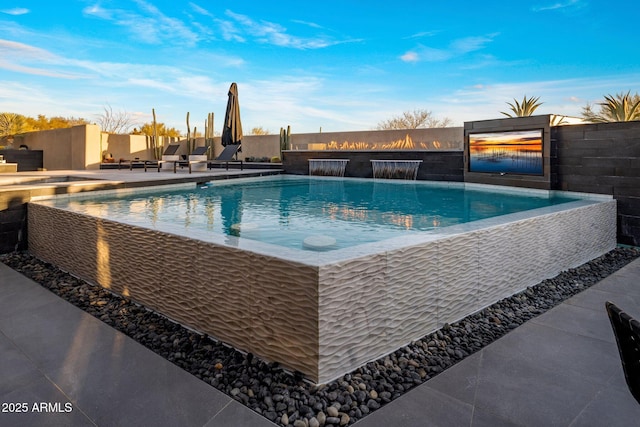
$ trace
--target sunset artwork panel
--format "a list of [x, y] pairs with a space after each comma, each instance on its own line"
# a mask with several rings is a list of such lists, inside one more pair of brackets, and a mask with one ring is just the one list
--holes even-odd
[[543, 156], [542, 129], [514, 131], [507, 131], [469, 134], [469, 172], [502, 173], [537, 175], [543, 175]]

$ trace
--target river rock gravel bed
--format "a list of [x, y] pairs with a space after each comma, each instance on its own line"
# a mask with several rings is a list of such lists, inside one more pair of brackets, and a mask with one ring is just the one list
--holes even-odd
[[127, 335], [163, 357], [279, 425], [302, 427], [334, 427], [350, 425], [411, 389], [431, 378], [525, 322], [591, 286], [640, 256], [640, 248], [618, 247], [612, 251], [577, 268], [569, 270], [492, 305], [479, 312], [430, 334], [384, 357], [369, 363], [328, 384], [314, 385], [305, 380], [300, 373], [286, 371], [276, 363], [268, 363], [251, 354], [242, 353], [209, 337], [190, 330], [128, 299], [86, 282], [24, 252], [0, 255], [0, 261], [35, 281], [66, 300]]

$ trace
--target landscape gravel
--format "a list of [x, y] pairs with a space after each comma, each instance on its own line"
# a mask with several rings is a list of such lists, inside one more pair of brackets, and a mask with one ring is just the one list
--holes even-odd
[[285, 371], [278, 363], [268, 363], [250, 353], [243, 353], [210, 337], [186, 328], [126, 298], [77, 278], [25, 252], [0, 255], [0, 261], [35, 281], [66, 300], [125, 334], [180, 367], [279, 425], [303, 427], [334, 427], [350, 425], [489, 344], [528, 320], [545, 312], [572, 296], [586, 289], [640, 256], [640, 248], [618, 247], [612, 251], [575, 269], [571, 269], [490, 306], [481, 311], [440, 329], [386, 356], [365, 365], [328, 384], [315, 385], [305, 380], [301, 373]]

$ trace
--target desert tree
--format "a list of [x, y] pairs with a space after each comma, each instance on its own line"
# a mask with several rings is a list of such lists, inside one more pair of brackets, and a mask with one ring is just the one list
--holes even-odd
[[36, 130], [45, 130], [67, 128], [75, 126], [89, 124], [89, 121], [82, 118], [68, 117], [57, 116], [47, 117], [44, 115], [39, 115], [35, 118], [27, 117], [26, 120], [30, 127]]
[[99, 115], [97, 121], [103, 131], [108, 133], [121, 134], [128, 134], [136, 124], [134, 119], [131, 114], [124, 111], [120, 111], [114, 112], [110, 105], [105, 105], [103, 113]]
[[259, 127], [253, 127], [251, 130], [250, 134], [253, 135], [267, 135], [270, 133], [268, 129], [263, 128], [262, 126], [257, 126]]
[[439, 119], [434, 117], [431, 111], [423, 109], [417, 109], [412, 111], [404, 111], [401, 115], [379, 122], [377, 126], [377, 130], [404, 129], [429, 128], [434, 128], [447, 127], [451, 125], [452, 121], [448, 118]]
[[[157, 131], [157, 136], [176, 137], [181, 137], [180, 131], [173, 127], [169, 128], [163, 123], [156, 123]], [[141, 135], [154, 136], [154, 123], [145, 123], [139, 128], [133, 129], [132, 134]]]

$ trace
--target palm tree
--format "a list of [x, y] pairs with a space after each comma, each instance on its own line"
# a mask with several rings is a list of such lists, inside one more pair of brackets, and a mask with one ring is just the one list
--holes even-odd
[[507, 102], [513, 114], [504, 112], [500, 112], [509, 118], [518, 117], [527, 117], [532, 115], [533, 113], [542, 103], [538, 101], [540, 97], [534, 97], [529, 99], [528, 100], [526, 94], [520, 104], [514, 97], [514, 104]]
[[637, 93], [632, 96], [629, 91], [625, 94], [621, 93], [614, 95], [605, 95], [605, 102], [598, 103], [600, 110], [597, 114], [593, 109], [591, 105], [587, 104], [583, 109], [582, 116], [587, 120], [594, 123], [617, 122], [640, 120], [640, 97]]

